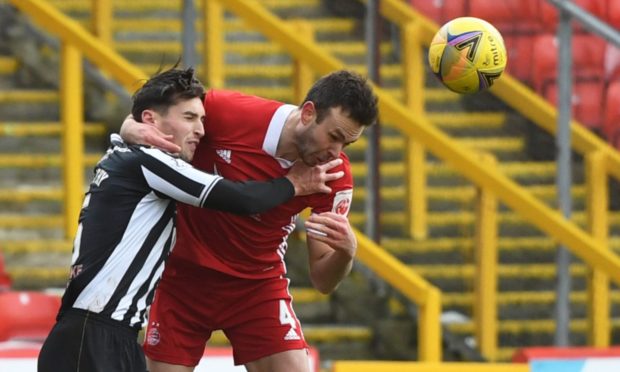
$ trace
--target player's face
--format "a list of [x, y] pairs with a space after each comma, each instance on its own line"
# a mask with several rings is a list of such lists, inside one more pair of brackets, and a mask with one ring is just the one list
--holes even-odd
[[160, 116], [158, 122], [159, 129], [164, 133], [173, 135], [173, 142], [181, 147], [181, 151], [180, 155], [183, 160], [191, 161], [193, 157], [200, 140], [204, 135], [204, 124], [205, 113], [203, 104], [200, 98], [194, 98], [189, 100], [181, 101], [174, 106], [170, 106], [166, 115]]
[[310, 166], [324, 163], [339, 157], [344, 147], [354, 142], [361, 136], [364, 127], [348, 117], [339, 107], [335, 108], [331, 108], [329, 114], [325, 116], [320, 123], [316, 123], [316, 112], [312, 103], [306, 103], [302, 108], [302, 121], [304, 121], [304, 131], [300, 133], [297, 143], [299, 156], [304, 163]]

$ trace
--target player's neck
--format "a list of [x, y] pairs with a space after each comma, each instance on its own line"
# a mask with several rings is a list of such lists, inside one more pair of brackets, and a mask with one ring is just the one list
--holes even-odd
[[290, 113], [285, 122], [279, 139], [276, 153], [276, 157], [292, 161], [298, 160], [298, 153], [295, 141], [295, 128], [300, 119], [301, 112], [299, 109], [295, 109]]

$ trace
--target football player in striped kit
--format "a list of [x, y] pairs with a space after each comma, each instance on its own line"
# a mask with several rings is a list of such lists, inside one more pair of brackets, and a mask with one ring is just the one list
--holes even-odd
[[[84, 200], [73, 250], [70, 277], [55, 324], [40, 352], [38, 367], [39, 372], [75, 372], [146, 371], [145, 357], [136, 337], [143, 325], [146, 311], [151, 303], [166, 261], [176, 239], [177, 201], [197, 207], [242, 214], [262, 213], [298, 195], [332, 191], [325, 183], [342, 177], [342, 172], [327, 173], [330, 168], [340, 165], [340, 161], [314, 167], [298, 166], [284, 176], [265, 181], [231, 182], [220, 176], [199, 171], [189, 164], [204, 133], [204, 87], [195, 77], [192, 69], [179, 69], [175, 67], [151, 77], [134, 95], [132, 114], [143, 123], [165, 133], [181, 149], [178, 156], [149, 146], [124, 144], [119, 135], [112, 135], [111, 146], [95, 168], [94, 176]], [[200, 223], [212, 223], [207, 218]]]

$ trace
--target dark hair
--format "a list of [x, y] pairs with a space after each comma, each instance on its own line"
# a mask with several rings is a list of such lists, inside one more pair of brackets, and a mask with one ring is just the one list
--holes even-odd
[[131, 112], [135, 120], [140, 123], [142, 112], [147, 109], [152, 109], [163, 115], [167, 113], [168, 108], [182, 101], [188, 100], [196, 97], [204, 99], [205, 93], [205, 89], [201, 82], [195, 76], [193, 68], [180, 69], [175, 66], [165, 71], [157, 73], [148, 80], [139, 90], [135, 92], [132, 98], [133, 102]]
[[378, 114], [378, 100], [371, 87], [361, 75], [350, 71], [340, 70], [324, 76], [315, 83], [308, 92], [304, 102], [310, 101], [314, 103], [317, 114], [317, 123], [320, 123], [329, 113], [330, 108], [340, 107], [350, 118], [363, 126], [369, 126], [376, 122]]

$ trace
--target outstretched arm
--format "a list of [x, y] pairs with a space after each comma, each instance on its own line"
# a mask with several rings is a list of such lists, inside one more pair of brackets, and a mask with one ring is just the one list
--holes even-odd
[[341, 178], [345, 172], [328, 173], [328, 171], [342, 163], [342, 159], [335, 159], [325, 164], [309, 167], [298, 161], [285, 177], [263, 182], [256, 181], [236, 182], [223, 179], [214, 186], [203, 206], [219, 210], [240, 214], [251, 214], [260, 213], [283, 203], [295, 196], [306, 195], [316, 193], [328, 193], [332, 190], [327, 186], [328, 182]]
[[296, 195], [303, 195], [321, 192], [328, 192], [332, 191], [325, 183], [339, 178], [343, 176], [343, 171], [331, 173], [327, 171], [341, 164], [341, 160], [337, 159], [322, 165], [311, 167], [303, 165], [297, 165], [293, 167], [287, 176], [267, 181], [257, 181], [235, 182], [223, 179], [219, 176], [200, 171], [183, 161], [167, 154], [158, 149], [141, 147], [141, 151], [146, 155], [142, 157], [140, 168], [149, 186], [158, 194], [193, 206], [216, 209], [222, 211], [240, 214], [254, 214], [263, 212], [287, 201]]

